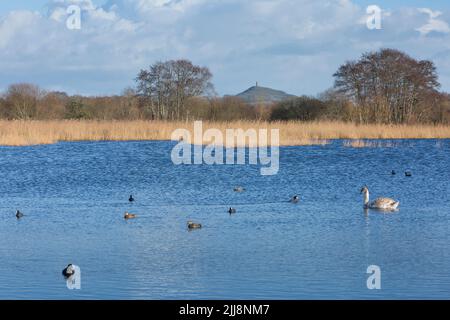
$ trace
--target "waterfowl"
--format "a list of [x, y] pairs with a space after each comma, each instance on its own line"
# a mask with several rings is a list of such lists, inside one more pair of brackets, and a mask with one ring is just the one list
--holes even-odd
[[229, 214], [235, 214], [237, 212], [235, 208], [230, 207], [228, 211]]
[[412, 172], [408, 171], [406, 171], [405, 174], [406, 177], [412, 177]]
[[137, 215], [126, 212], [125, 211], [124, 218], [124, 219], [128, 220], [129, 219], [133, 219], [137, 217]]
[[130, 195], [129, 200], [129, 202], [134, 202], [135, 200], [132, 195]]
[[374, 202], [369, 202], [369, 191], [367, 186], [364, 186], [361, 190], [361, 194], [365, 195], [364, 196], [364, 209], [373, 209], [389, 211], [393, 211], [397, 209], [400, 203], [399, 201], [394, 200], [390, 198], [379, 198], [373, 201]]
[[391, 173], [391, 175], [396, 175], [396, 171], [392, 170]]
[[64, 276], [64, 277], [68, 278], [73, 275], [75, 274], [75, 269], [72, 264], [70, 264], [65, 268], [63, 269], [62, 273]]
[[234, 192], [244, 192], [245, 190], [246, 189], [240, 186], [238, 186], [234, 188]]
[[291, 203], [298, 203], [300, 199], [299, 196], [295, 195], [296, 196], [293, 196], [290, 200]]
[[187, 224], [187, 226], [189, 230], [196, 229], [201, 229], [202, 227], [202, 225], [198, 223], [195, 223], [191, 221], [188, 221]]
[[18, 210], [16, 212], [16, 218], [19, 219], [23, 217], [25, 215], [23, 213]]

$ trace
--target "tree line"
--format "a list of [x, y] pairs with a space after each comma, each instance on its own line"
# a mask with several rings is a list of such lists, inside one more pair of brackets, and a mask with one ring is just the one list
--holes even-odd
[[121, 95], [96, 97], [90, 97], [75, 95], [71, 96], [63, 92], [46, 91], [33, 84], [25, 83], [11, 84], [0, 97], [0, 119], [43, 120], [74, 119], [103, 120], [208, 120], [214, 121], [255, 120], [279, 121], [298, 120], [304, 121], [332, 120], [362, 123], [403, 124], [416, 123], [450, 123], [450, 95], [439, 91], [440, 85], [434, 63], [426, 60], [417, 60], [400, 51], [391, 49], [382, 49], [378, 51], [363, 54], [359, 60], [349, 61], [340, 66], [334, 75], [335, 82], [334, 87], [316, 97], [302, 96], [271, 104], [248, 104], [236, 97], [218, 97], [211, 82], [212, 74], [207, 67], [197, 66], [187, 60], [173, 60], [155, 63], [148, 68], [140, 71], [135, 80], [137, 86], [124, 90]]

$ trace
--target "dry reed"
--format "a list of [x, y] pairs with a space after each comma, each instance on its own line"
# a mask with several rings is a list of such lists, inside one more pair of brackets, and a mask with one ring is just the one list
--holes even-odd
[[[0, 145], [7, 146], [20, 146], [56, 143], [60, 141], [121, 141], [144, 140], [170, 140], [172, 132], [176, 129], [183, 128], [193, 131], [193, 122], [136, 121], [77, 121], [73, 120], [61, 121], [10, 121], [2, 120], [0, 124]], [[351, 123], [335, 122], [268, 122], [234, 121], [232, 122], [203, 122], [203, 132], [211, 128], [219, 129], [225, 134], [225, 129], [279, 129], [281, 145], [303, 145], [326, 144], [328, 140], [337, 139], [349, 140], [376, 139], [444, 139], [450, 138], [450, 126], [438, 125], [359, 125]], [[360, 142], [354, 142], [352, 146], [365, 146]]]

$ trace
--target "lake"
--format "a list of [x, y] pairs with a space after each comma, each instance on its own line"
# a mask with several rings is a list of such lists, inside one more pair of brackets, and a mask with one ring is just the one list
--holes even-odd
[[[280, 172], [273, 176], [261, 176], [259, 165], [173, 165], [170, 158], [174, 142], [75, 142], [41, 146], [0, 148], [0, 176], [0, 299], [437, 299], [450, 299], [450, 140], [407, 140], [395, 143], [395, 147], [369, 148], [348, 148], [339, 140], [323, 146], [281, 147], [280, 152]], [[372, 195], [396, 198], [401, 202], [399, 212], [387, 214], [371, 211], [365, 214], [360, 188], [367, 183]], [[69, 262], [81, 267], [81, 290], [69, 290], [61, 271]], [[369, 290], [367, 269], [371, 264], [381, 268], [381, 290]], [[186, 226], [188, 219], [203, 224], [202, 229], [189, 232]], [[138, 219], [125, 221], [122, 216], [126, 210], [138, 215]], [[290, 196], [300, 194], [300, 204], [289, 203]], [[14, 215], [18, 208], [26, 215], [19, 221]], [[245, 186], [246, 192], [233, 192], [235, 186]], [[228, 215], [229, 206], [238, 209], [236, 214]], [[412, 177], [405, 177], [404, 170], [412, 170]], [[127, 202], [130, 194], [137, 200], [133, 203]]]

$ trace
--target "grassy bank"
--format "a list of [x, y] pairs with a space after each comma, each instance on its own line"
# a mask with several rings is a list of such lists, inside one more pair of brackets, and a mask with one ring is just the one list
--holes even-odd
[[[141, 140], [170, 140], [172, 132], [176, 129], [183, 128], [193, 131], [193, 122], [133, 121], [74, 121], [0, 121], [0, 146], [21, 146], [41, 144], [50, 144], [62, 141], [100, 141], [105, 140], [118, 141]], [[228, 123], [203, 122], [203, 131], [212, 128], [220, 129], [224, 134], [226, 129], [280, 129], [280, 145], [299, 145], [324, 144], [327, 140], [338, 139], [360, 140], [365, 139], [430, 139], [435, 138], [439, 139], [450, 138], [450, 126], [414, 125], [358, 125], [350, 123], [332, 122], [314, 122], [308, 123], [294, 122], [280, 123], [274, 122], [270, 123], [264, 122], [237, 121]]]

